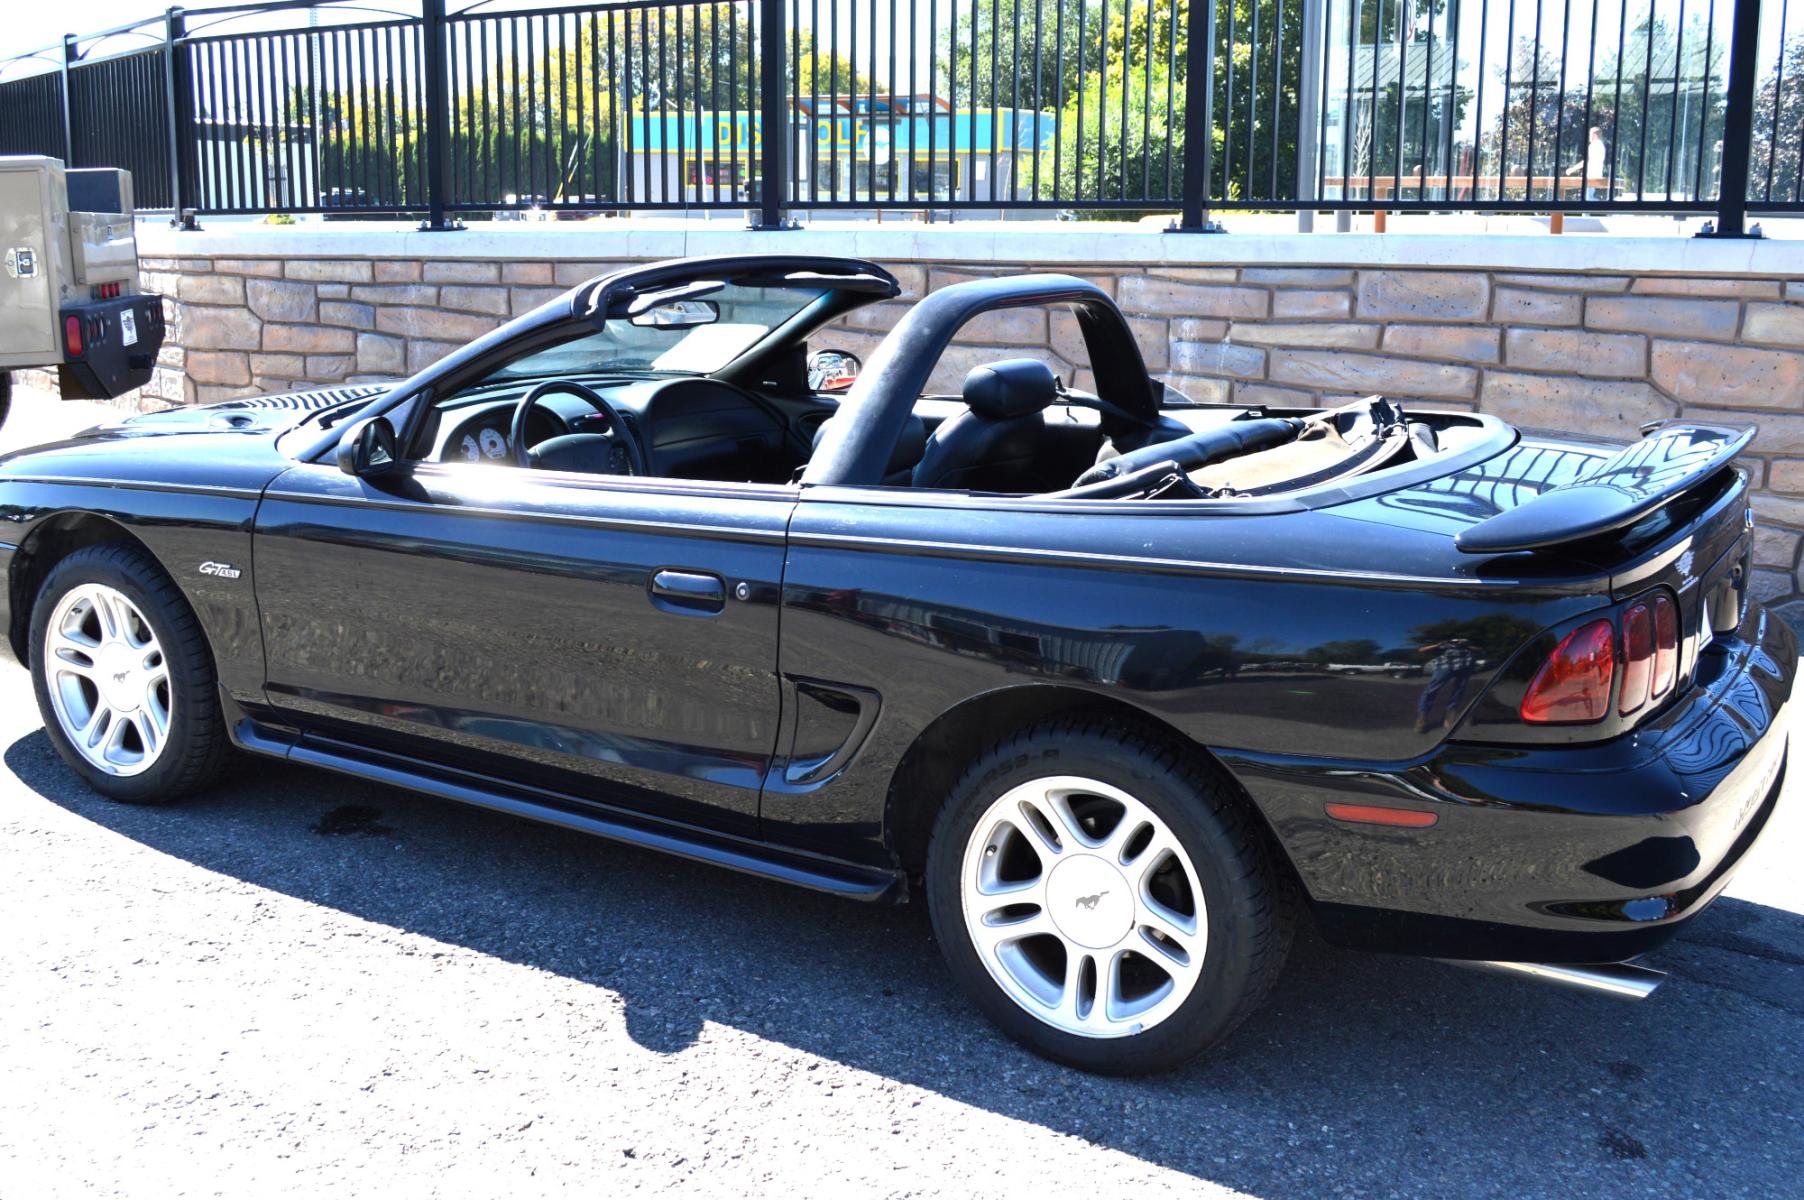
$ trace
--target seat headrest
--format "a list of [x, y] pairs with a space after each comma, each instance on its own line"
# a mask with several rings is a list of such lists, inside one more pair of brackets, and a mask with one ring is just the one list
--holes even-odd
[[976, 367], [966, 375], [961, 398], [977, 416], [992, 420], [1002, 420], [1040, 412], [1055, 402], [1057, 395], [1057, 380], [1050, 367], [1036, 359], [1021, 358], [1001, 361]]

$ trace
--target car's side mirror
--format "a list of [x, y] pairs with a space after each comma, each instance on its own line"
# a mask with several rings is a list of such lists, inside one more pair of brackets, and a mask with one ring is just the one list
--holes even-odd
[[808, 384], [810, 391], [818, 393], [832, 393], [848, 390], [858, 377], [862, 367], [862, 361], [855, 355], [847, 351], [824, 349], [815, 352], [809, 356], [807, 364]]
[[364, 477], [378, 476], [393, 471], [399, 464], [396, 435], [393, 426], [385, 416], [374, 416], [355, 423], [346, 430], [337, 447], [337, 460], [340, 470], [349, 475]]

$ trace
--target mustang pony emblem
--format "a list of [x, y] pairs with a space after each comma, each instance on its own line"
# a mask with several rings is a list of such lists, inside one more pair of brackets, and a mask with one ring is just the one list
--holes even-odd
[[1102, 898], [1108, 894], [1108, 890], [1105, 890], [1092, 895], [1077, 897], [1074, 903], [1079, 907], [1093, 912]]

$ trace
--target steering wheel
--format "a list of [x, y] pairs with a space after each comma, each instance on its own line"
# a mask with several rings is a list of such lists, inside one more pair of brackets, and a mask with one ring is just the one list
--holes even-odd
[[549, 380], [534, 387], [521, 398], [513, 413], [510, 430], [510, 440], [517, 464], [522, 467], [531, 467], [530, 450], [526, 443], [527, 421], [532, 410], [544, 396], [558, 392], [572, 394], [584, 400], [598, 413], [607, 417], [610, 426], [609, 435], [625, 450], [629, 475], [649, 475], [648, 460], [637, 432], [625, 419], [620, 409], [598, 392], [583, 384], [566, 380]]

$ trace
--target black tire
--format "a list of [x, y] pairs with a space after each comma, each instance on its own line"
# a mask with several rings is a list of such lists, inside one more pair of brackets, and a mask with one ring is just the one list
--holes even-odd
[[[64, 761], [93, 790], [118, 801], [146, 804], [169, 803], [207, 787], [217, 779], [226, 760], [229, 744], [221, 713], [216, 673], [208, 643], [187, 601], [159, 565], [144, 550], [130, 544], [116, 543], [86, 547], [69, 555], [52, 568], [39, 591], [31, 616], [29, 659], [37, 703], [50, 740]], [[169, 670], [170, 722], [161, 752], [151, 766], [132, 776], [111, 775], [89, 763], [68, 739], [52, 702], [43, 658], [48, 625], [59, 599], [83, 584], [102, 584], [126, 595], [155, 633]]]
[[[924, 884], [934, 929], [952, 973], [969, 996], [1005, 1033], [1045, 1057], [1089, 1071], [1117, 1075], [1145, 1074], [1177, 1068], [1231, 1033], [1263, 1000], [1279, 976], [1291, 942], [1296, 907], [1287, 870], [1279, 865], [1250, 805], [1213, 763], [1195, 750], [1120, 723], [1095, 718], [1054, 718], [1031, 726], [981, 755], [956, 784], [937, 820], [929, 846]], [[1089, 1037], [1054, 1027], [1023, 1008], [997, 983], [972, 944], [964, 922], [960, 880], [965, 849], [985, 811], [1000, 795], [1021, 784], [1052, 775], [1082, 775], [1131, 793], [1166, 824], [1191, 859], [1201, 883], [1207, 916], [1207, 946], [1195, 990], [1169, 1016], [1141, 1032], [1110, 1038]]]

